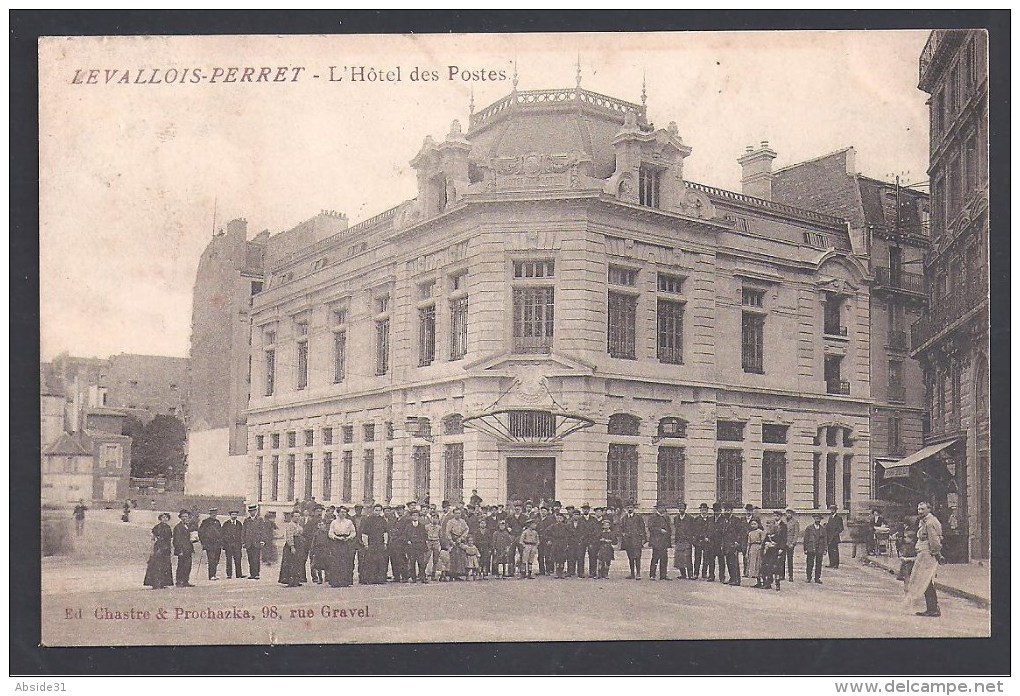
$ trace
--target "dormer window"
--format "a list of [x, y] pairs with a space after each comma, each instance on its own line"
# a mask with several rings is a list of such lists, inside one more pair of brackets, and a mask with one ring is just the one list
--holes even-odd
[[660, 207], [660, 186], [662, 170], [656, 167], [649, 165], [641, 165], [639, 172], [639, 203], [644, 206], [657, 208]]

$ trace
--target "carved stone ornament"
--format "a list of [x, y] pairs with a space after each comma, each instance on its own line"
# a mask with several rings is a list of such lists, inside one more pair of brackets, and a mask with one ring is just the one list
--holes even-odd
[[681, 212], [686, 215], [700, 219], [714, 219], [718, 216], [714, 206], [707, 195], [701, 192], [690, 189], [685, 189], [679, 200]]

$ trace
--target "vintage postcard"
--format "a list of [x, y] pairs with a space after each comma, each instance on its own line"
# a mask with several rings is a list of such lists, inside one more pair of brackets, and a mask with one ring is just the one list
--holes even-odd
[[38, 43], [40, 165], [42, 641], [45, 646], [576, 641], [753, 638], [989, 637], [990, 633], [988, 39], [981, 29], [930, 31], [796, 31], [525, 34], [43, 37]]

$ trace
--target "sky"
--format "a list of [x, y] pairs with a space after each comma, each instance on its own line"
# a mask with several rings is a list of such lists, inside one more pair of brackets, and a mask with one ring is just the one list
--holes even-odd
[[[582, 88], [639, 103], [645, 81], [649, 119], [660, 128], [675, 120], [682, 138], [694, 151], [685, 162], [686, 179], [740, 191], [740, 168], [736, 161], [747, 146], [767, 139], [778, 154], [776, 169], [854, 145], [860, 172], [877, 178], [925, 181], [928, 156], [927, 95], [916, 88], [918, 61], [928, 31], [851, 32], [750, 32], [361, 36], [55, 37], [40, 40], [40, 294], [42, 360], [61, 354], [104, 357], [121, 352], [178, 356], [188, 355], [192, 290], [199, 258], [212, 234], [232, 218], [247, 218], [249, 235], [286, 230], [324, 210], [342, 211], [353, 225], [416, 195], [415, 173], [409, 164], [428, 134], [441, 142], [455, 118], [467, 129], [471, 93], [477, 111], [509, 93], [516, 63], [520, 90], [574, 87], [579, 63]], [[400, 70], [400, 81], [351, 81], [358, 67], [364, 77]], [[411, 80], [414, 68], [439, 79]]]

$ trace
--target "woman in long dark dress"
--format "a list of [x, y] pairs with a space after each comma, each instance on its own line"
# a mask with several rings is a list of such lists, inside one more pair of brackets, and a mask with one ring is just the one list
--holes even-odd
[[168, 523], [171, 516], [167, 513], [160, 513], [158, 522], [152, 529], [153, 549], [148, 561], [144, 581], [144, 585], [157, 589], [168, 587], [174, 585], [171, 560], [172, 556], [172, 529]]
[[280, 567], [279, 582], [289, 587], [300, 587], [303, 573], [301, 556], [297, 547], [303, 532], [302, 526], [292, 519], [291, 513], [285, 513], [283, 529], [284, 533], [284, 542]]

